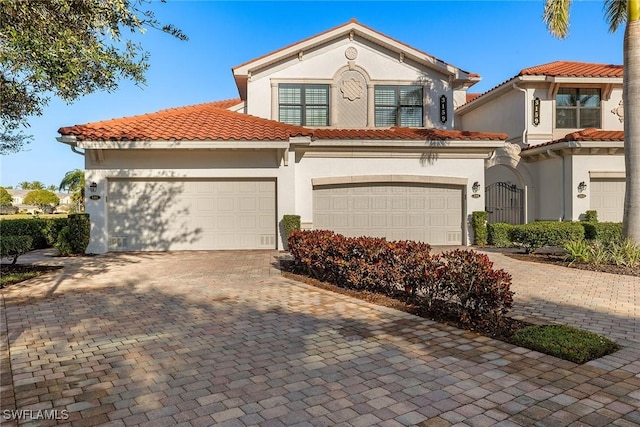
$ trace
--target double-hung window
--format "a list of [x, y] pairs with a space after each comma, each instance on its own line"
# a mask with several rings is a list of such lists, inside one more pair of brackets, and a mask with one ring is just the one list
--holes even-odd
[[400, 86], [382, 85], [376, 85], [374, 90], [375, 108], [375, 127], [399, 126], [406, 127], [423, 127], [423, 87], [415, 85]]
[[293, 125], [314, 126], [329, 126], [329, 85], [319, 84], [286, 84], [284, 83], [279, 85], [278, 89], [279, 115], [279, 121]]
[[600, 89], [594, 88], [560, 88], [556, 96], [556, 128], [563, 128], [574, 129], [583, 128], [601, 128], [601, 96]]

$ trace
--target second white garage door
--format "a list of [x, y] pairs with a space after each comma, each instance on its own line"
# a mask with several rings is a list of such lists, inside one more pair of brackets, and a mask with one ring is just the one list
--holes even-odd
[[623, 212], [625, 189], [625, 179], [598, 179], [592, 178], [590, 184], [590, 209], [597, 211], [599, 221], [621, 222], [623, 219]]
[[413, 240], [422, 241], [435, 245], [460, 245], [462, 241], [462, 220], [463, 216], [461, 187], [449, 186], [435, 186], [419, 184], [366, 184], [329, 185], [313, 187], [313, 225], [315, 229], [328, 229], [349, 236], [362, 236], [385, 237], [390, 240]]
[[113, 179], [108, 182], [107, 217], [109, 240], [109, 250], [192, 250], [276, 248], [276, 206], [275, 181], [248, 179], [149, 180]]

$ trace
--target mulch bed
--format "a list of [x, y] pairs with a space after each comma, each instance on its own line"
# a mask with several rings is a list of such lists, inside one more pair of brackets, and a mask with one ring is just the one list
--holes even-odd
[[515, 259], [524, 261], [551, 264], [571, 268], [622, 275], [636, 276], [640, 276], [640, 267], [633, 268], [609, 264], [593, 265], [595, 264], [575, 262], [571, 264], [569, 261], [565, 261], [563, 256], [552, 254], [537, 254], [511, 253], [505, 252], [504, 255]]

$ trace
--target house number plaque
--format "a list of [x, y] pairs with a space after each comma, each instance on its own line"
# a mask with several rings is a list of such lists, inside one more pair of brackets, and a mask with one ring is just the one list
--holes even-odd
[[98, 195], [92, 195], [88, 197], [90, 198], [88, 199], [93, 200], [100, 200], [101, 197]]
[[441, 95], [440, 100], [440, 119], [441, 123], [445, 124], [447, 121], [447, 99], [445, 95]]
[[534, 126], [538, 126], [540, 122], [540, 98], [536, 97], [533, 101], [533, 124]]

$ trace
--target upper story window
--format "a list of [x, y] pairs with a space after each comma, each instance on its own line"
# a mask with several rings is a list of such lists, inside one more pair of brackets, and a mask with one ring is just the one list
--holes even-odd
[[576, 129], [581, 128], [601, 128], [601, 96], [600, 89], [587, 88], [560, 88], [556, 96], [556, 127]]
[[329, 126], [329, 85], [319, 84], [283, 84], [279, 85], [278, 89], [279, 103], [279, 121], [293, 125], [314, 126]]
[[411, 127], [423, 127], [423, 87], [414, 85], [403, 86], [375, 85], [375, 126], [380, 127], [394, 126]]

